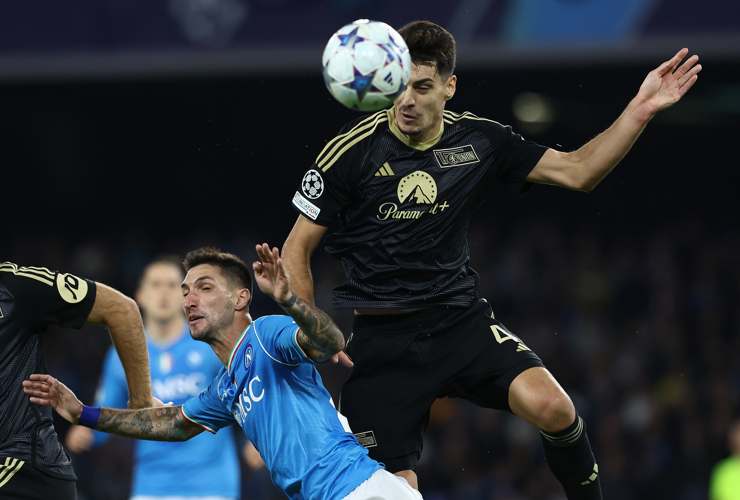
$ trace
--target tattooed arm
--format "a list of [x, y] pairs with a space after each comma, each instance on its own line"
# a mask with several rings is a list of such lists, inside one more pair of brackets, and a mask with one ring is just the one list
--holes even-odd
[[289, 278], [286, 273], [278, 248], [270, 248], [266, 243], [256, 247], [259, 260], [253, 264], [257, 284], [262, 292], [272, 297], [296, 322], [300, 327], [297, 337], [297, 341], [306, 354], [313, 360], [317, 362], [323, 362], [343, 349], [345, 344], [342, 332], [326, 312], [300, 298], [291, 290]]
[[136, 410], [122, 410], [102, 408], [96, 429], [107, 432], [133, 438], [163, 441], [185, 441], [202, 432], [202, 428], [185, 418], [180, 406], [165, 406]]
[[310, 358], [317, 362], [325, 361], [338, 352], [344, 349], [345, 343], [342, 332], [327, 313], [315, 306], [309, 304], [291, 292], [287, 300], [279, 303], [285, 312], [292, 316], [300, 328], [297, 335], [297, 342]]
[[[100, 415], [95, 428], [99, 430], [133, 438], [164, 441], [184, 441], [202, 432], [200, 427], [185, 417], [180, 406], [163, 406], [134, 410], [121, 410], [104, 408], [100, 410]], [[52, 376], [44, 374], [32, 374], [29, 379], [23, 381], [24, 392], [29, 395], [32, 403], [53, 407], [57, 413], [70, 423], [78, 424], [84, 406], [71, 390]]]

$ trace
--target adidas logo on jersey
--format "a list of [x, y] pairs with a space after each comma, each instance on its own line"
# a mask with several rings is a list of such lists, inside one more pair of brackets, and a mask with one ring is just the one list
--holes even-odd
[[395, 173], [388, 162], [385, 162], [378, 170], [377, 172], [373, 175], [377, 177], [382, 176], [393, 176], [396, 174]]

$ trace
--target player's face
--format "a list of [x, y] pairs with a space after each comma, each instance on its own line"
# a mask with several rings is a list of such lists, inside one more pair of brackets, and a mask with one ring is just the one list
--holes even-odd
[[437, 70], [436, 64], [413, 64], [409, 83], [406, 90], [398, 97], [394, 104], [397, 127], [404, 133], [421, 141], [433, 138], [437, 133], [443, 118], [443, 112], [446, 101], [454, 95], [456, 84], [456, 76], [443, 77]]
[[218, 267], [210, 264], [201, 264], [190, 269], [182, 283], [181, 287], [184, 300], [183, 307], [192, 337], [197, 340], [207, 341], [214, 338], [232, 324], [236, 312], [235, 308], [238, 290], [229, 282]]
[[174, 264], [164, 263], [155, 263], [146, 268], [136, 297], [139, 304], [148, 320], [164, 322], [174, 319], [182, 314], [182, 295], [180, 289], [180, 283], [182, 279], [182, 272]]

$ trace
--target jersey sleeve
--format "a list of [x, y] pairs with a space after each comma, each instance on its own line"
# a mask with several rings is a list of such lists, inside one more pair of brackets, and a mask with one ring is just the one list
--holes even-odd
[[327, 143], [316, 158], [313, 164], [304, 174], [292, 201], [293, 207], [301, 214], [318, 224], [327, 227], [336, 224], [345, 209], [351, 202], [358, 182], [355, 177], [363, 163], [367, 145], [366, 139], [375, 132], [379, 125], [387, 120], [386, 113], [382, 111], [346, 125], [339, 134]]
[[[115, 349], [111, 347], [107, 353], [103, 367], [103, 372], [98, 387], [95, 398], [95, 406], [110, 408], [126, 408], [128, 405], [128, 389], [122, 365]], [[95, 431], [93, 445], [98, 446], [103, 444], [109, 439], [110, 434], [103, 432]]]
[[186, 418], [211, 433], [216, 433], [219, 429], [231, 425], [234, 421], [233, 417], [218, 396], [218, 388], [222, 379], [229, 377], [225, 370], [215, 379], [214, 379], [208, 387], [198, 395], [185, 402], [181, 410]]
[[268, 316], [260, 318], [255, 322], [255, 330], [261, 346], [272, 359], [282, 364], [296, 366], [303, 362], [310, 362], [310, 360], [298, 343], [297, 338], [297, 334], [300, 328], [290, 316], [278, 315], [276, 316]]
[[44, 267], [20, 266], [8, 262], [0, 263], [0, 272], [7, 273], [4, 282], [15, 298], [17, 310], [22, 311], [29, 321], [45, 326], [54, 325], [79, 329], [84, 325], [95, 301], [96, 289], [95, 282], [78, 277], [74, 275], [50, 270]]
[[523, 188], [527, 186], [526, 178], [548, 148], [525, 138], [510, 127], [491, 121], [486, 128], [488, 137], [493, 143], [494, 153], [493, 176], [496, 180], [516, 187]]

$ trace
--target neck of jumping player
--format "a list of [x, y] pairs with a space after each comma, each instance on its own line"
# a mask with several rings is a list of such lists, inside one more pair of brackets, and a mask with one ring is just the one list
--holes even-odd
[[416, 130], [404, 130], [405, 126], [399, 113], [403, 113], [394, 107], [389, 110], [389, 120], [391, 132], [400, 140], [414, 149], [425, 150], [438, 142], [442, 135], [444, 128], [443, 116], [441, 113], [432, 120], [431, 124], [423, 128]]

